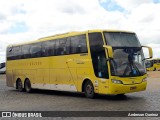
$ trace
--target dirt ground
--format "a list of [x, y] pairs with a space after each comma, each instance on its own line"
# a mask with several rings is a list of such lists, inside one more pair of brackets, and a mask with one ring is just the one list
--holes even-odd
[[160, 78], [160, 71], [148, 71], [147, 73], [149, 78]]
[[[160, 71], [152, 71], [148, 72], [147, 86], [146, 90], [141, 92], [129, 93], [122, 97], [118, 97], [109, 95], [100, 95], [98, 96], [94, 99], [87, 99], [84, 94], [80, 93], [65, 92], [59, 91], [53, 91], [39, 90], [35, 91], [32, 93], [20, 92], [14, 88], [6, 86], [5, 75], [0, 75], [0, 111], [160, 111], [160, 103], [159, 105], [160, 97]], [[127, 120], [130, 118], [126, 117], [127, 118], [119, 117], [110, 117], [107, 119], [118, 120]], [[106, 120], [105, 116], [100, 118], [92, 117], [86, 117], [88, 118], [84, 118], [85, 119], [96, 120], [101, 119]], [[155, 117], [153, 118], [149, 117], [147, 118], [145, 117], [141, 119], [144, 120], [156, 119]], [[135, 120], [139, 120], [141, 118], [137, 117], [132, 118]], [[73, 120], [74, 118], [69, 117], [68, 116], [68, 120]], [[76, 120], [80, 120], [83, 118], [76, 118], [74, 119]], [[64, 117], [60, 117], [59, 119], [63, 119], [64, 120]], [[53, 117], [49, 119], [53, 120]], [[157, 120], [159, 119], [157, 116]]]
[[0, 74], [0, 80], [6, 80], [6, 75], [4, 74]]

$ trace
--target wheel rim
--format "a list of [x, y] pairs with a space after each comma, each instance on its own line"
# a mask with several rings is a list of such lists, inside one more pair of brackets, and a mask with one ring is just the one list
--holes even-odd
[[26, 81], [25, 85], [26, 91], [30, 91], [31, 86], [29, 82], [30, 81]]
[[18, 83], [18, 90], [22, 90], [22, 82], [20, 80]]
[[86, 90], [87, 94], [91, 95], [92, 93], [93, 95], [93, 87], [91, 85], [87, 85]]

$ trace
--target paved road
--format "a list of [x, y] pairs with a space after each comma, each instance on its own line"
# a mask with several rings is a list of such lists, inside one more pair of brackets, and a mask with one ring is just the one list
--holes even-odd
[[104, 95], [100, 95], [95, 99], [89, 99], [85, 98], [84, 94], [80, 93], [61, 92], [53, 91], [49, 91], [37, 90], [33, 93], [30, 94], [28, 93], [16, 91], [15, 88], [10, 88], [6, 86], [5, 80], [5, 76], [0, 76], [0, 111], [53, 111], [69, 111], [67, 110], [74, 111], [126, 111], [160, 111], [160, 74], [159, 76], [160, 71], [155, 71], [157, 72], [149, 72], [148, 82], [148, 86], [146, 91], [136, 93], [126, 94], [127, 95], [123, 97], [119, 97]]

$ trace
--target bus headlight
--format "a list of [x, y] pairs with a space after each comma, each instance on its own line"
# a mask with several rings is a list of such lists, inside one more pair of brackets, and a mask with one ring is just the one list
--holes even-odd
[[147, 81], [147, 78], [143, 78], [142, 81], [143, 82]]
[[120, 80], [118, 80], [112, 79], [112, 83], [118, 84], [122, 84], [124, 83]]

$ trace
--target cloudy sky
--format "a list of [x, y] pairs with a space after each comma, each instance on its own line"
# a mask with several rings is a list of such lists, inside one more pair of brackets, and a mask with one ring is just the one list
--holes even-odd
[[37, 39], [45, 36], [71, 31], [79, 31], [91, 29], [110, 29], [127, 30], [136, 32], [142, 45], [148, 45], [153, 47], [154, 54], [154, 58], [160, 57], [160, 0], [0, 0], [0, 62], [5, 62], [5, 54], [6, 46], [10, 44], [19, 43], [23, 42]]

